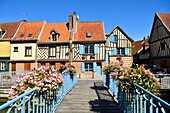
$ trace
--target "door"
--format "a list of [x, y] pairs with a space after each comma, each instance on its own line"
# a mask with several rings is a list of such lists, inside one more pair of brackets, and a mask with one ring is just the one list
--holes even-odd
[[24, 70], [30, 70], [31, 65], [29, 64], [31, 63], [24, 63]]
[[97, 74], [99, 77], [102, 73], [101, 72], [101, 63], [97, 63], [96, 75]]
[[16, 63], [12, 63], [12, 71], [16, 71]]

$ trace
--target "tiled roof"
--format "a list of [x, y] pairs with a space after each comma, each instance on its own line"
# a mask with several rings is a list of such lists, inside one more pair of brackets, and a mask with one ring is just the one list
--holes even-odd
[[[74, 35], [73, 41], [91, 41], [98, 40], [96, 41], [105, 40], [104, 31], [104, 29], [103, 22], [78, 22], [77, 25], [77, 31]], [[89, 32], [91, 32], [91, 37], [86, 37], [86, 33]]]
[[46, 24], [42, 34], [40, 38], [39, 42], [51, 42], [50, 37], [50, 33], [53, 29], [59, 33], [60, 34], [59, 38], [57, 42], [69, 42], [70, 34], [68, 30], [67, 23], [52, 23], [50, 24]]
[[137, 54], [143, 50], [144, 43], [146, 48], [146, 50], [149, 46], [148, 45], [149, 43], [148, 42], [149, 38], [144, 39], [146, 40], [141, 40], [133, 42], [133, 48], [134, 46], [133, 51], [133, 55]]
[[170, 31], [170, 13], [157, 13], [157, 14], [161, 20], [164, 24], [166, 28]]
[[[36, 22], [24, 22], [24, 20], [21, 24], [21, 25], [18, 31], [12, 40], [36, 40], [40, 34], [40, 33], [45, 22], [46, 21]], [[28, 37], [30, 33], [31, 34], [33, 35], [30, 37]], [[23, 36], [21, 39], [21, 35], [23, 34]]]
[[20, 23], [21, 22], [12, 22], [10, 23], [4, 23], [0, 24], [0, 28], [4, 30], [5, 31], [5, 35], [0, 39], [3, 40], [10, 40], [14, 35]]

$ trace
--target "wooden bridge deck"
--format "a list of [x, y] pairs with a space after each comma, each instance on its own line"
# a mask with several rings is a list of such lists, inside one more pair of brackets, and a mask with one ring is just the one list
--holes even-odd
[[63, 101], [56, 110], [55, 113], [123, 113], [122, 108], [121, 110], [120, 106], [114, 99], [109, 92], [107, 88], [103, 86], [103, 84], [101, 80], [79, 80], [77, 85], [67, 94]]

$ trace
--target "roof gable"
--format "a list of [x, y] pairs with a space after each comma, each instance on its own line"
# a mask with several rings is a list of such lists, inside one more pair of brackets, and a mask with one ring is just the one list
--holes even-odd
[[14, 35], [17, 29], [20, 24], [20, 22], [12, 22], [10, 23], [4, 23], [0, 24], [0, 27], [3, 32], [4, 30], [4, 34], [2, 38], [0, 39], [3, 40], [10, 40]]
[[120, 26], [116, 26], [109, 35], [110, 36], [115, 29], [119, 29], [121, 32], [123, 34], [127, 37], [129, 41], [134, 42], [134, 40], [127, 35], [121, 28]]
[[73, 41], [98, 41], [105, 40], [104, 31], [104, 29], [103, 22], [78, 22], [77, 25], [78, 23], [77, 27], [77, 31], [74, 35]]

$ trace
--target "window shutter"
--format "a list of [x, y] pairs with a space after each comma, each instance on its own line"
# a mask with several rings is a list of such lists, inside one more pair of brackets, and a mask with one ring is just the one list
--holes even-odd
[[96, 68], [97, 68], [96, 62], [93, 62], [93, 71], [96, 72]]
[[84, 46], [83, 45], [79, 45], [79, 54], [84, 54]]
[[117, 35], [114, 35], [114, 42], [117, 42], [118, 40], [118, 39]]
[[118, 39], [117, 35], [113, 35], [115, 36], [111, 35], [110, 38], [110, 42], [117, 42], [118, 40]]
[[82, 71], [83, 72], [85, 72], [85, 63], [83, 61], [81, 65]]
[[94, 45], [94, 54], [98, 54], [99, 50], [99, 49], [98, 45]]
[[117, 55], [117, 48], [113, 48], [113, 55]]
[[125, 55], [129, 55], [129, 49], [127, 48], [125, 48]]

